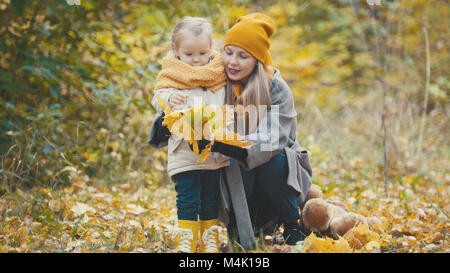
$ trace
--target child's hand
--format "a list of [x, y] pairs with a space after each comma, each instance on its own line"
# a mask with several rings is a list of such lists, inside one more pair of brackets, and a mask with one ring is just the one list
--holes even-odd
[[169, 103], [173, 106], [182, 105], [186, 103], [189, 96], [184, 94], [181, 92], [177, 92], [173, 94], [172, 94], [169, 99]]

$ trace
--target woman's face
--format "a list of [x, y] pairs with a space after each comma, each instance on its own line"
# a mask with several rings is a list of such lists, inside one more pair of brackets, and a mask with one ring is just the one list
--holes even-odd
[[223, 62], [226, 73], [229, 79], [235, 81], [240, 81], [246, 83], [247, 79], [254, 69], [257, 63], [257, 61], [250, 53], [243, 49], [237, 46], [231, 45], [227, 45], [224, 49]]

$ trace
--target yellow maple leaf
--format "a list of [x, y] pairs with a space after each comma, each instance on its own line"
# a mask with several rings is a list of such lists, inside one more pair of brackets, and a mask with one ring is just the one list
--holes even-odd
[[324, 238], [320, 238], [311, 233], [306, 239], [303, 247], [303, 251], [307, 253], [349, 253], [353, 252], [353, 250], [348, 243], [347, 240], [342, 237], [341, 236], [338, 240], [334, 240], [328, 237]]
[[348, 242], [351, 247], [356, 249], [360, 249], [370, 242], [379, 242], [380, 238], [380, 236], [375, 232], [371, 230], [370, 229], [368, 225], [364, 224], [360, 224], [354, 227], [345, 234], [344, 237]]
[[209, 157], [212, 147], [212, 146], [214, 142], [209, 142], [211, 143], [208, 143], [202, 151], [201, 154], [200, 158], [200, 162], [205, 162]]
[[366, 250], [370, 252], [374, 250], [379, 249], [381, 246], [380, 242], [376, 241], [371, 241], [365, 245], [364, 248]]
[[[194, 106], [184, 110], [172, 111], [167, 103], [158, 96], [157, 100], [163, 109], [165, 114], [163, 123], [169, 130], [173, 134], [185, 139], [192, 147], [193, 153], [200, 156], [199, 162], [205, 162], [209, 157], [213, 143], [216, 141], [235, 146], [245, 148], [254, 145], [254, 143], [243, 140], [243, 137], [236, 133], [232, 132], [225, 132], [225, 128], [233, 117], [232, 113], [226, 105], [218, 107], [206, 106], [202, 104]], [[200, 152], [198, 145], [198, 139], [204, 139], [212, 141]]]
[[52, 190], [48, 188], [45, 188], [41, 190], [44, 194], [49, 195], [52, 191]]

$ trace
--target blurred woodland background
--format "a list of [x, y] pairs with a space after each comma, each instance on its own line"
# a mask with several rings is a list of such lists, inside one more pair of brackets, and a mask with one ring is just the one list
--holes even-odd
[[[147, 0], [111, 1], [102, 0], [58, 1], [0, 0], [0, 252], [115, 252], [173, 252], [173, 242], [170, 233], [176, 223], [175, 196], [172, 183], [166, 173], [167, 149], [155, 150], [146, 143], [155, 112], [150, 103], [161, 59], [168, 51], [171, 31], [177, 21], [186, 16], [208, 17], [215, 29], [216, 47], [220, 49], [226, 32], [241, 15], [256, 11], [272, 16], [278, 26], [270, 46], [275, 64], [292, 89], [298, 116], [298, 138], [301, 145], [312, 152], [314, 183], [320, 186], [327, 197], [343, 200], [351, 210], [385, 219], [385, 231], [374, 240], [379, 244], [351, 244], [355, 251], [404, 252], [448, 252], [450, 164], [449, 133], [449, 2], [445, 0], [376, 1], [356, 0], [309, 0], [277, 1], [257, 0], [169, 1]], [[258, 251], [291, 252], [290, 246], [271, 244], [261, 245]]]

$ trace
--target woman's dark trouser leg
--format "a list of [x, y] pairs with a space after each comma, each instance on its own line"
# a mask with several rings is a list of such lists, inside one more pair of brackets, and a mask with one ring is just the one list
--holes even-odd
[[300, 217], [297, 199], [298, 193], [291, 187], [287, 185], [288, 170], [288, 164], [285, 152], [282, 151], [271, 159], [270, 161], [256, 168], [256, 182], [255, 187], [261, 187], [279, 217], [283, 223], [295, 223]]
[[294, 245], [299, 241], [304, 239], [304, 234], [302, 234], [298, 221], [300, 217], [299, 209], [297, 200], [298, 194], [293, 188], [287, 185], [287, 179], [289, 170], [286, 155], [284, 150], [277, 155], [273, 157], [270, 161], [256, 169], [256, 183], [255, 188], [261, 188], [267, 196], [270, 204], [273, 206], [275, 213], [279, 216], [281, 221], [284, 225], [284, 230], [283, 235], [288, 245]]
[[[284, 151], [282, 151], [268, 162], [250, 171], [246, 171], [241, 168], [242, 175], [250, 212], [251, 219], [254, 226], [258, 228], [262, 228], [262, 224], [276, 216], [280, 217], [280, 222], [287, 224], [296, 224], [300, 217], [297, 199], [298, 195], [296, 191], [287, 185], [288, 165], [286, 155]], [[230, 239], [230, 241], [238, 239], [237, 236], [236, 223], [233, 215], [231, 215], [230, 223], [228, 227]], [[302, 238], [295, 229], [290, 236], [289, 243], [293, 241], [297, 241]]]

